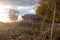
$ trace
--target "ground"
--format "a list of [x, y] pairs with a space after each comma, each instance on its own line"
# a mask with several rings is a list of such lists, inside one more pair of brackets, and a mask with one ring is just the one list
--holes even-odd
[[[42, 28], [41, 30], [41, 25], [37, 24], [33, 24], [32, 26], [32, 24], [28, 25], [27, 24], [23, 25], [20, 25], [20, 23], [0, 23], [0, 40], [50, 40], [51, 36], [51, 23], [45, 23], [43, 27]], [[58, 24], [56, 23], [54, 27], [53, 33], [52, 40], [60, 40], [60, 24]]]

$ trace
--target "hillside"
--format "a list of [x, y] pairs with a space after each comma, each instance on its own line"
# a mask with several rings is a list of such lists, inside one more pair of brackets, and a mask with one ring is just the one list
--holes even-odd
[[[23, 40], [21, 39], [26, 40], [24, 39], [28, 40], [49, 40], [51, 35], [51, 31], [50, 33], [51, 29], [51, 23], [45, 23], [43, 27], [42, 26], [42, 31], [41, 29], [41, 25], [38, 25], [34, 24], [36, 25], [32, 25], [28, 26], [30, 25], [25, 25], [21, 26], [20, 23], [0, 23], [0, 40], [18, 40], [16, 39], [20, 40], [18, 39]], [[53, 40], [60, 40], [60, 24], [55, 24], [53, 32]], [[27, 38], [28, 38], [29, 39], [27, 39]]]

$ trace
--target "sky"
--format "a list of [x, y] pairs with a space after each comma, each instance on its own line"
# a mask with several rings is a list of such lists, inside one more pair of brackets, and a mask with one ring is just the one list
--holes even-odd
[[39, 0], [0, 0], [0, 3], [7, 4], [15, 5], [20, 6], [24, 6], [35, 5], [37, 4]]
[[[22, 17], [20, 16], [27, 14], [36, 14], [35, 9], [38, 5], [39, 0], [0, 0], [0, 21], [3, 21], [1, 20], [5, 21], [4, 20], [9, 21], [8, 14], [9, 9], [15, 7], [13, 6], [17, 7], [17, 8], [20, 12], [18, 18], [18, 20], [22, 20]], [[3, 18], [5, 19], [2, 19]]]

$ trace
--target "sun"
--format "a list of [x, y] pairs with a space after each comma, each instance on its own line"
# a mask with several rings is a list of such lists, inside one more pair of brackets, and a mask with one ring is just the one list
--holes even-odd
[[10, 6], [8, 5], [6, 6], [2, 4], [0, 4], [0, 22], [9, 22], [8, 12], [8, 8], [10, 8]]

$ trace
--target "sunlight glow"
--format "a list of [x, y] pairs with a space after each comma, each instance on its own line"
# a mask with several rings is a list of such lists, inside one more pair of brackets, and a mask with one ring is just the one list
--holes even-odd
[[0, 4], [0, 22], [9, 22], [8, 12], [8, 8], [10, 8], [12, 7], [8, 5], [6, 6], [2, 4]]
[[[0, 3], [0, 22], [13, 22], [9, 20], [9, 15], [8, 17], [9, 14], [8, 13], [9, 9], [13, 9], [14, 6], [10, 5], [4, 5]], [[22, 14], [26, 14], [28, 13], [32, 14], [30, 13], [34, 14], [33, 13], [35, 14], [35, 12], [33, 8], [36, 6], [16, 6], [18, 10], [19, 10], [21, 15], [18, 16], [18, 20], [16, 21], [20, 21], [24, 19], [22, 19]], [[28, 11], [24, 13], [24, 12], [20, 10], [24, 10]]]
[[[11, 5], [6, 5], [0, 4], [0, 22], [13, 22], [9, 20], [9, 15], [8, 17], [9, 14], [8, 13], [9, 9], [12, 9], [14, 7]], [[18, 19], [17, 21], [22, 20], [22, 18], [19, 14]]]

